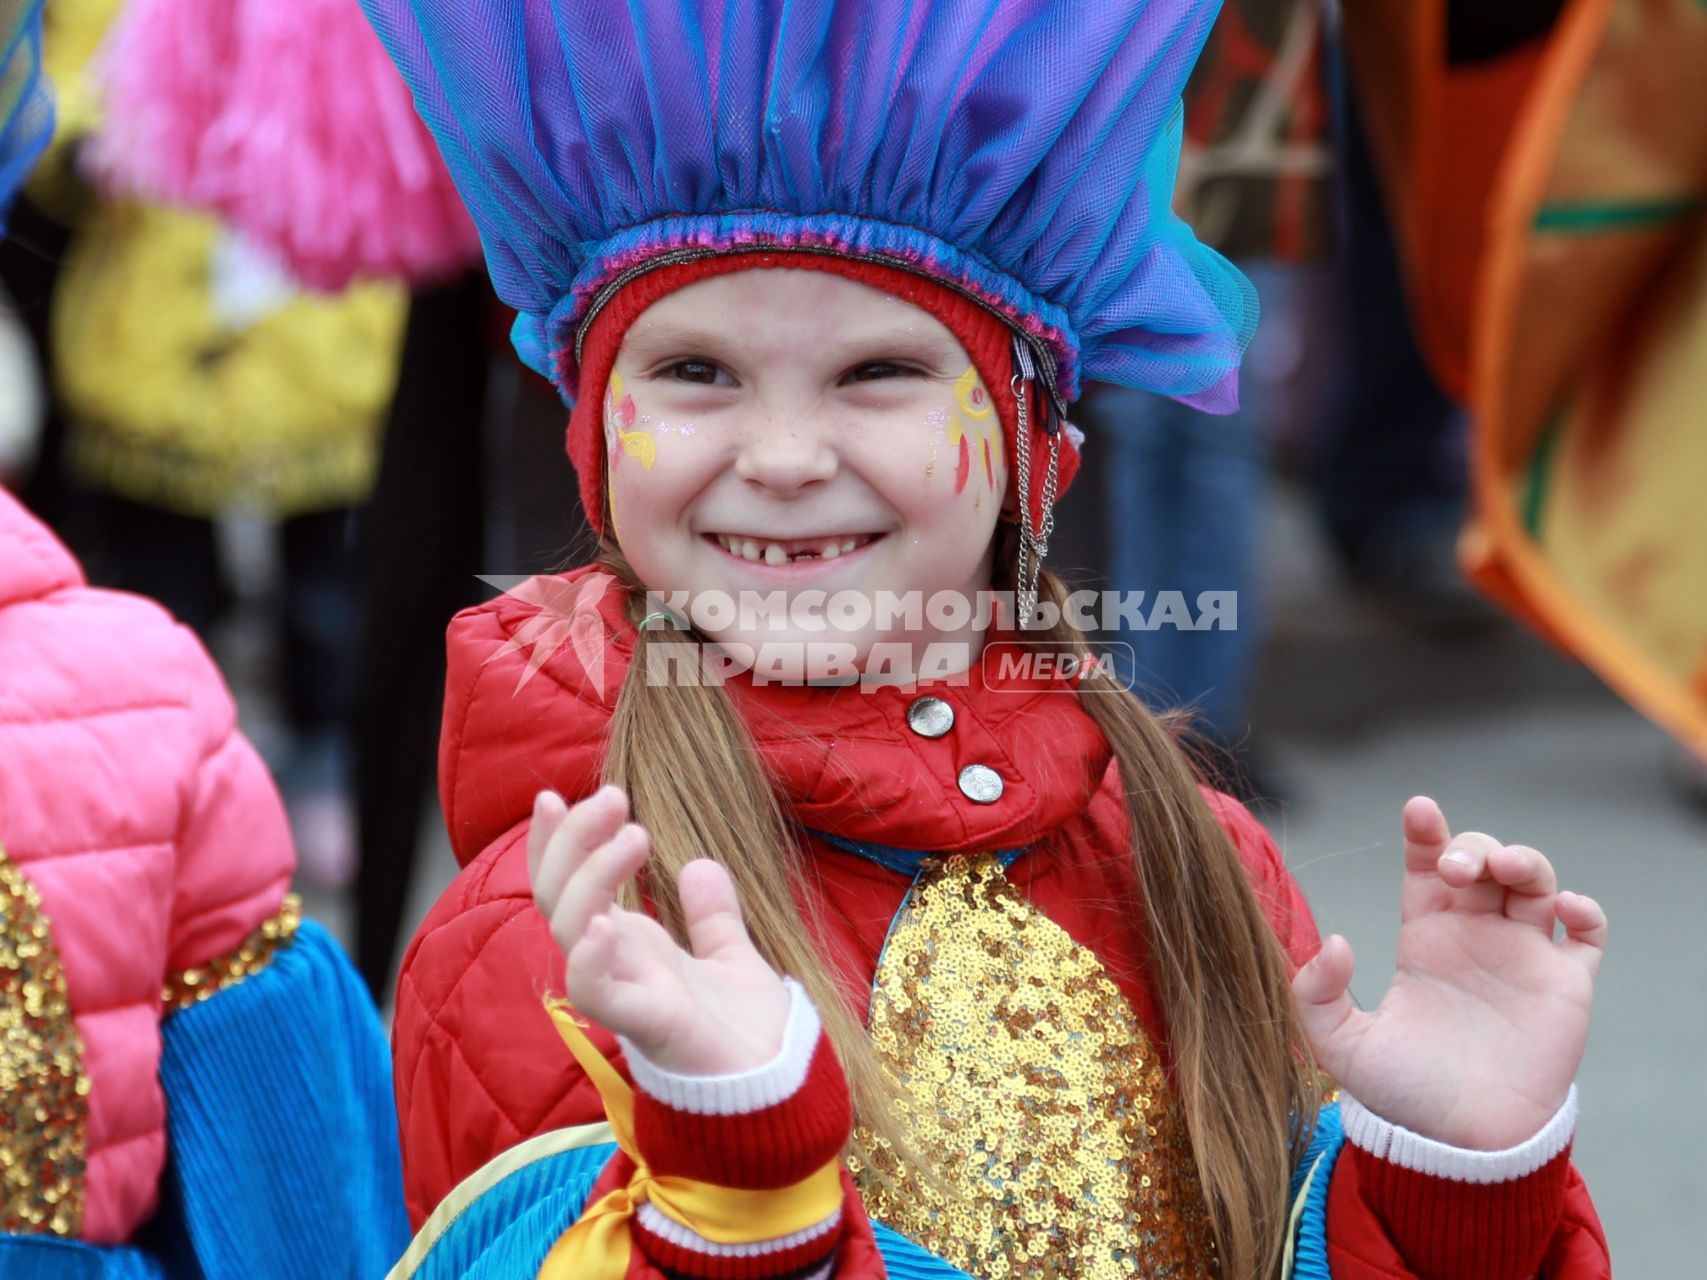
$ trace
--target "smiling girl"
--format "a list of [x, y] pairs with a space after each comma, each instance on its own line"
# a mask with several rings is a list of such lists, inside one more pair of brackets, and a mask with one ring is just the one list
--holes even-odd
[[[482, 227], [495, 282], [518, 311], [517, 346], [574, 404], [567, 443], [600, 544], [597, 564], [461, 615], [452, 626], [440, 786], [462, 872], [419, 930], [400, 978], [394, 1048], [407, 1189], [418, 1235], [403, 1274], [744, 1277], [901, 1275], [1492, 1277], [1609, 1275], [1603, 1239], [1567, 1151], [1605, 917], [1591, 900], [1560, 891], [1542, 853], [1449, 827], [1427, 798], [1405, 806], [1400, 969], [1379, 1009], [1355, 1010], [1346, 942], [1322, 941], [1272, 842], [1240, 807], [1200, 785], [1169, 729], [1099, 671], [1077, 680], [986, 663], [994, 648], [1031, 643], [1081, 659], [1085, 642], [1067, 624], [1031, 625], [1065, 589], [1043, 568], [1055, 504], [1080, 462], [1064, 413], [1084, 372], [1225, 409], [1252, 316], [1236, 273], [1197, 245], [1166, 207], [1178, 142], [1176, 97], [1214, 9], [1188, 0], [981, 0], [951, 4], [636, 0], [625, 8], [496, 0], [368, 0]], [[747, 617], [719, 600], [966, 598], [1012, 591], [1017, 613], [851, 611], [834, 632], [860, 677], [898, 645], [915, 668], [832, 682], [802, 658], [791, 680], [701, 679], [716, 653], [824, 639], [801, 613]], [[962, 655], [945, 679], [913, 678], [944, 644]]]

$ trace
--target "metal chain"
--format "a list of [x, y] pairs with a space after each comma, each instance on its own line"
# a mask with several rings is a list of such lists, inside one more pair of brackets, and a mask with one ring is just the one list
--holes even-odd
[[1019, 491], [1019, 508], [1021, 535], [1017, 556], [1015, 584], [1018, 594], [1016, 602], [1016, 626], [1022, 630], [1028, 628], [1036, 606], [1036, 588], [1034, 583], [1028, 586], [1028, 567], [1032, 545], [1030, 489], [1030, 440], [1026, 386], [1021, 374], [1016, 372], [1010, 380], [1010, 389], [1016, 400], [1017, 411], [1016, 428], [1016, 456]]
[[1050, 538], [1055, 528], [1053, 509], [1058, 495], [1060, 431], [1049, 433], [1050, 454], [1043, 487], [1041, 520], [1036, 535], [1032, 530], [1030, 497], [1031, 465], [1028, 395], [1029, 380], [1017, 372], [1009, 383], [1016, 398], [1016, 426], [1018, 437], [1016, 452], [1021, 518], [1021, 536], [1016, 567], [1018, 628], [1030, 628], [1036, 616], [1040, 577]]

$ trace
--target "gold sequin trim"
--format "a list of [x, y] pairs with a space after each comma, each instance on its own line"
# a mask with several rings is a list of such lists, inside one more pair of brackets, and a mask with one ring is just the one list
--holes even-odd
[[248, 936], [237, 949], [204, 965], [193, 967], [170, 976], [163, 990], [162, 1000], [168, 1012], [186, 1008], [230, 987], [267, 967], [278, 950], [293, 938], [301, 922], [301, 899], [293, 893], [283, 897], [279, 911]]
[[1021, 1276], [1087, 1280], [1135, 1276], [1169, 1279], [1218, 1275], [1212, 1232], [1182, 1116], [1145, 1030], [1095, 956], [1023, 898], [993, 855], [947, 857], [919, 877], [891, 933], [874, 982], [870, 1031], [879, 1057], [896, 1081], [900, 1113], [919, 1152], [947, 1183], [948, 1199], [929, 1186], [869, 1132], [862, 1135], [888, 1185], [868, 1169], [854, 1169], [868, 1208], [876, 1217], [971, 1275], [990, 1280]]
[[84, 1046], [73, 1021], [64, 973], [38, 891], [0, 849], [0, 1232], [76, 1236], [83, 1222], [89, 1080], [83, 1069]]

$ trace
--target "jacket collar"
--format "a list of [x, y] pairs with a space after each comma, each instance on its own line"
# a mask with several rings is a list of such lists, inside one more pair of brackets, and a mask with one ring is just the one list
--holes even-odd
[[[1112, 753], [1064, 679], [1002, 677], [982, 663], [962, 676], [917, 687], [835, 688], [757, 683], [743, 676], [727, 683], [766, 766], [801, 826], [847, 840], [929, 852], [996, 851], [1027, 846], [1086, 806], [1106, 775]], [[452, 628], [445, 751], [447, 807], [471, 758], [485, 762], [476, 772], [490, 777], [494, 754], [515, 751], [523, 724], [531, 758], [553, 762], [548, 781], [573, 799], [598, 785], [604, 731], [635, 650], [635, 630], [626, 618], [624, 592], [595, 570], [581, 570], [563, 577], [537, 578], [460, 618]], [[476, 830], [452, 828], [463, 861], [525, 815], [532, 796], [509, 787], [503, 813], [467, 814]], [[564, 714], [566, 693], [579, 704], [573, 715]], [[918, 707], [923, 698], [938, 699], [944, 706]]]

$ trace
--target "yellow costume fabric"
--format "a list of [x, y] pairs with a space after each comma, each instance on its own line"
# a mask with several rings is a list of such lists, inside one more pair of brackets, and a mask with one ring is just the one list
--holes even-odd
[[44, 33], [44, 63], [55, 84], [59, 113], [54, 143], [32, 181], [31, 194], [77, 230], [53, 296], [54, 381], [70, 420], [70, 466], [85, 484], [145, 504], [205, 518], [237, 505], [288, 516], [357, 505], [369, 496], [377, 468], [378, 441], [395, 387], [407, 302], [406, 292], [390, 283], [365, 283], [337, 295], [304, 293], [210, 218], [183, 210], [100, 202], [75, 171], [75, 145], [101, 123], [98, 84], [90, 66], [119, 7], [117, 0], [53, 0]]
[[722, 1187], [673, 1176], [653, 1176], [638, 1151], [633, 1138], [633, 1090], [586, 1036], [572, 1011], [559, 1001], [547, 1005], [557, 1030], [599, 1092], [618, 1145], [636, 1166], [628, 1185], [591, 1204], [551, 1250], [539, 1273], [539, 1280], [619, 1280], [627, 1273], [632, 1247], [629, 1224], [639, 1204], [648, 1200], [670, 1219], [719, 1245], [755, 1243], [803, 1231], [825, 1221], [841, 1207], [843, 1193], [838, 1164], [832, 1163], [794, 1186], [761, 1192]]
[[[355, 505], [369, 494], [376, 468], [378, 439], [393, 394], [407, 302], [402, 289], [389, 284], [363, 284], [337, 297], [302, 293], [268, 280], [215, 222], [199, 214], [132, 205], [102, 206], [74, 242], [59, 281], [53, 314], [58, 388], [74, 422], [70, 460], [82, 479], [93, 487], [190, 515], [208, 516], [237, 503], [288, 515]], [[236, 280], [226, 287], [215, 277], [222, 269]], [[237, 300], [223, 301], [222, 286]]]

